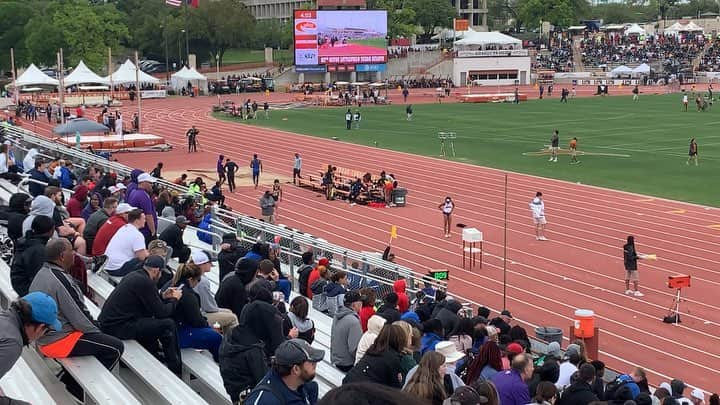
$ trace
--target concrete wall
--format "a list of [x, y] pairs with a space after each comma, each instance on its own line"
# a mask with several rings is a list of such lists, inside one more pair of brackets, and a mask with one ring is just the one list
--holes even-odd
[[[455, 58], [453, 61], [453, 71], [452, 76], [453, 80], [456, 85], [464, 85], [463, 78], [467, 78], [468, 72], [473, 71], [518, 71], [517, 79], [520, 84], [527, 84], [530, 80], [530, 56], [524, 56], [522, 57], [487, 57], [465, 58]], [[515, 79], [507, 79], [503, 80], [486, 80], [481, 82], [481, 84], [496, 85], [510, 85], [515, 84]]]

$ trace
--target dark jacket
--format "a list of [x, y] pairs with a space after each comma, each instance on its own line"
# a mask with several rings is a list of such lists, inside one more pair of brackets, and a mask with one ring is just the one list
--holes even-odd
[[239, 246], [235, 246], [227, 250], [221, 250], [218, 255], [218, 261], [220, 276], [220, 280], [224, 280], [225, 276], [234, 271], [237, 261], [241, 258], [245, 256], [247, 252]]
[[361, 382], [370, 382], [384, 385], [400, 389], [403, 382], [401, 360], [403, 355], [393, 350], [388, 350], [380, 354], [376, 354], [366, 353], [352, 369], [347, 374], [343, 380], [343, 384]]
[[274, 355], [275, 351], [280, 344], [286, 340], [282, 332], [282, 316], [276, 307], [271, 304], [272, 297], [268, 291], [268, 298], [258, 299], [245, 305], [242, 312], [238, 318], [239, 324], [244, 326], [253, 331], [258, 338], [263, 342], [267, 357]]
[[179, 252], [185, 248], [186, 246], [183, 240], [183, 230], [176, 224], [171, 224], [159, 235], [159, 239], [160, 239], [166, 242], [168, 246], [172, 248], [174, 252]]
[[235, 271], [222, 279], [215, 295], [215, 299], [219, 307], [229, 309], [239, 318], [248, 300], [246, 292], [246, 286], [253, 278], [247, 279], [247, 275], [241, 274]]
[[24, 236], [22, 231], [23, 227], [23, 223], [28, 214], [28, 211], [24, 205], [28, 198], [26, 194], [22, 193], [16, 193], [11, 196], [8, 206], [9, 206], [6, 214], [8, 223], [7, 228], [8, 237], [9, 237], [14, 241]]
[[605, 387], [604, 382], [602, 378], [597, 378], [597, 376], [591, 385], [591, 391], [597, 396], [600, 401], [603, 401], [605, 396], [604, 391], [605, 391]]
[[45, 261], [45, 246], [49, 238], [45, 236], [40, 236], [34, 235], [29, 230], [27, 238], [20, 238], [16, 247], [15, 254], [11, 269], [11, 284], [16, 293], [20, 296], [27, 295], [31, 283]]
[[201, 313], [200, 298], [198, 294], [185, 281], [182, 291], [182, 297], [178, 301], [175, 309], [174, 318], [177, 324], [193, 328], [205, 328], [209, 326], [207, 320]]
[[376, 315], [380, 316], [385, 319], [388, 324], [395, 322], [400, 320], [401, 314], [397, 308], [389, 306], [388, 304], [384, 304], [376, 311]]
[[[163, 300], [158, 293], [157, 285], [143, 268], [132, 272], [125, 276], [115, 288], [107, 299], [98, 318], [104, 331], [106, 328], [121, 327], [140, 318], [169, 318], [173, 316], [177, 303], [176, 299]], [[183, 291], [184, 296], [188, 291]]]
[[624, 256], [624, 265], [626, 270], [637, 270], [637, 264], [638, 256], [634, 244], [626, 244], [623, 246]]
[[[253, 391], [243, 403], [247, 405], [278, 405], [282, 404], [289, 405], [316, 405], [318, 397], [318, 386], [316, 382], [311, 381], [301, 385], [297, 391], [290, 390], [277, 373], [271, 369], [261, 380], [257, 387]], [[259, 386], [269, 386], [269, 389], [260, 389]], [[283, 396], [279, 399], [276, 395]]]
[[598, 397], [593, 393], [589, 384], [585, 382], [578, 381], [567, 388], [558, 402], [557, 405], [586, 405], [593, 401], [598, 401]]
[[92, 251], [92, 245], [96, 235], [101, 226], [109, 219], [107, 212], [101, 208], [91, 214], [87, 221], [85, 228], [83, 232], [83, 237], [86, 241], [87, 247], [87, 251], [90, 252]]
[[242, 326], [237, 326], [232, 331], [230, 335], [224, 338], [220, 348], [219, 357], [220, 370], [224, 385], [233, 402], [238, 401], [240, 393], [249, 388], [253, 388], [269, 370], [262, 341], [254, 334], [252, 329]]
[[[45, 189], [45, 185], [32, 182], [28, 182], [28, 190], [30, 194], [34, 197], [44, 194]], [[32, 168], [28, 173], [31, 179], [46, 183], [48, 183], [49, 179], [45, 173], [37, 170], [38, 169]]]
[[443, 326], [445, 336], [450, 336], [457, 327], [459, 322], [459, 317], [456, 313], [463, 307], [460, 303], [456, 301], [450, 301], [443, 307], [438, 311], [434, 318], [440, 320]]

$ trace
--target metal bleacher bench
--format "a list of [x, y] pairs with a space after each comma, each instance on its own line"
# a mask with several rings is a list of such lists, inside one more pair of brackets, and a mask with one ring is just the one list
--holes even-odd
[[[34, 373], [25, 360], [21, 357], [3, 377], [0, 381], [0, 391], [4, 395], [8, 397], [28, 402], [32, 404], [57, 404], [50, 394], [45, 388], [42, 383]], [[27, 388], [32, 386], [32, 390]]]
[[[194, 376], [202, 383], [209, 388], [218, 399], [225, 403], [231, 403], [230, 399], [224, 387], [218, 366], [213, 359], [205, 354], [194, 349], [182, 349], [182, 360], [184, 369], [188, 372], [185, 378], [186, 382], [190, 381], [190, 374]], [[111, 285], [97, 274], [88, 273], [88, 285], [94, 291], [97, 298], [103, 302], [107, 299], [113, 289]], [[148, 380], [141, 376], [148, 384], [153, 384], [149, 381], [152, 377], [148, 375]], [[165, 393], [161, 393], [165, 398], [169, 398]], [[125, 355], [123, 355], [123, 362], [126, 363]], [[162, 368], [172, 375], [163, 365]], [[190, 403], [205, 403], [203, 401]], [[149, 356], [151, 355], [142, 349]], [[178, 383], [183, 383], [179, 379]], [[179, 402], [170, 402], [174, 404]], [[156, 389], [159, 387], [152, 387]]]

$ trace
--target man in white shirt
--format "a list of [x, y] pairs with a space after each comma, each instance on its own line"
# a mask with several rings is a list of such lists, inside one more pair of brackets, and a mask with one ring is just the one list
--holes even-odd
[[549, 240], [544, 236], [545, 227], [547, 223], [545, 216], [544, 209], [544, 204], [543, 200], [542, 193], [538, 191], [535, 198], [531, 201], [529, 205], [532, 213], [533, 219], [535, 226], [536, 235], [536, 239], [540, 241], [544, 241]]
[[301, 175], [302, 163], [302, 159], [299, 153], [295, 153], [294, 163], [293, 170], [293, 184], [296, 184], [296, 178], [298, 178], [302, 179]]
[[145, 259], [148, 255], [143, 234], [138, 230], [145, 227], [146, 217], [142, 210], [137, 209], [128, 213], [128, 223], [120, 228], [111, 239], [105, 251], [107, 258], [105, 269], [110, 276], [122, 277], [137, 268], [137, 264]]
[[565, 355], [565, 361], [560, 364], [560, 368], [559, 377], [556, 383], [556, 387], [560, 390], [571, 384], [571, 377], [578, 369], [577, 365], [579, 364], [580, 358], [579, 354], [576, 349], [569, 347]]

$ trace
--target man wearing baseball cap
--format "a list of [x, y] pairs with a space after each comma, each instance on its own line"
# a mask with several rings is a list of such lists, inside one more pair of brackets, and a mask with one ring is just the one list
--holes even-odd
[[244, 403], [248, 405], [275, 405], [281, 402], [288, 405], [297, 404], [316, 404], [318, 396], [318, 385], [313, 380], [316, 373], [316, 363], [324, 358], [324, 351], [311, 347], [306, 341], [299, 339], [291, 339], [284, 342], [276, 349], [271, 370], [267, 374], [251, 392]]
[[185, 216], [181, 215], [175, 218], [175, 223], [168, 225], [159, 236], [159, 239], [164, 241], [173, 249], [171, 257], [178, 258], [179, 263], [185, 263], [189, 259], [191, 252], [190, 248], [186, 246], [183, 240], [183, 234], [185, 229], [190, 222]]
[[229, 309], [219, 307], [211, 287], [209, 279], [204, 275], [211, 271], [211, 260], [210, 256], [207, 252], [200, 250], [196, 250], [192, 252], [191, 259], [192, 263], [196, 264], [202, 271], [203, 275], [197, 285], [193, 289], [200, 299], [201, 310], [210, 325], [219, 324], [225, 336], [229, 335], [230, 331], [238, 325], [238, 320], [236, 315]]
[[[28, 345], [41, 337], [50, 329], [58, 331], [61, 329], [61, 323], [57, 320], [58, 311], [56, 302], [47, 294], [40, 292], [33, 292], [12, 303], [8, 310], [0, 312], [0, 379], [4, 376], [21, 356], [23, 347]], [[0, 395], [0, 400], [4, 398]]]
[[141, 232], [144, 236], [147, 243], [156, 236], [157, 224], [157, 215], [155, 207], [150, 196], [153, 184], [158, 180], [146, 173], [140, 173], [137, 178], [137, 188], [131, 191], [126, 201], [131, 205], [140, 209], [148, 216], [145, 226], [141, 230]]
[[83, 238], [86, 240], [87, 250], [91, 252], [95, 237], [100, 227], [111, 217], [115, 214], [115, 211], [118, 207], [118, 200], [114, 197], [107, 197], [103, 202], [103, 208], [98, 210], [91, 214], [87, 221], [86, 225], [83, 232]]
[[362, 305], [362, 296], [356, 291], [348, 291], [344, 296], [344, 306], [338, 309], [333, 318], [331, 329], [331, 359], [333, 364], [342, 371], [347, 372], [354, 366], [357, 348], [362, 335], [362, 330], [359, 315]]

